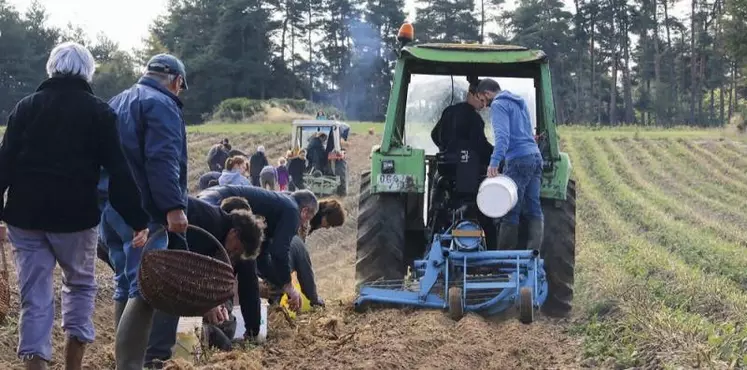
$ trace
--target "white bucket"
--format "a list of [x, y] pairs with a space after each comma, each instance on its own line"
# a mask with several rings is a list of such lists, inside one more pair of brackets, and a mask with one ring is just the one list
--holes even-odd
[[176, 342], [172, 349], [173, 358], [179, 358], [191, 361], [198, 355], [200, 354], [202, 345], [201, 340], [206, 338], [201, 338], [202, 334], [203, 317], [180, 317], [178, 323], [177, 329]]
[[[266, 339], [268, 330], [267, 319], [268, 303], [266, 299], [261, 299], [261, 311], [260, 328], [259, 333], [257, 338], [258, 342], [264, 342]], [[241, 313], [240, 305], [239, 307], [238, 305], [233, 307], [232, 313], [236, 318], [236, 329], [234, 339], [239, 339], [243, 338], [245, 331], [245, 325], [243, 317]]]
[[479, 187], [476, 201], [479, 209], [485, 216], [492, 218], [497, 218], [502, 217], [510, 211], [516, 204], [518, 200], [517, 186], [511, 178], [500, 173], [497, 177], [486, 178]]

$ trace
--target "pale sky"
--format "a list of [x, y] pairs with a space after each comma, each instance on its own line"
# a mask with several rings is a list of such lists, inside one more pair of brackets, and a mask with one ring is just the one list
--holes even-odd
[[[126, 50], [141, 46], [143, 38], [147, 36], [149, 26], [157, 16], [163, 14], [168, 0], [39, 0], [46, 8], [48, 15], [48, 23], [55, 26], [64, 27], [70, 22], [84, 29], [91, 40], [95, 40], [96, 35], [101, 31], [111, 39], [119, 43], [120, 47]], [[9, 0], [10, 3], [23, 13], [33, 0]], [[409, 21], [414, 21], [415, 0], [405, 0]], [[505, 8], [512, 8], [516, 0], [507, 0]], [[564, 0], [567, 9], [571, 11], [572, 0]], [[674, 8], [684, 7], [681, 3]]]
[[[157, 16], [164, 13], [168, 0], [38, 0], [46, 8], [48, 15], [48, 24], [60, 27], [64, 27], [70, 22], [83, 28], [93, 41], [99, 32], [103, 32], [111, 39], [119, 43], [123, 49], [128, 50], [142, 45], [142, 39], [147, 36], [149, 26]], [[9, 0], [10, 4], [23, 13], [33, 0]], [[409, 15], [408, 19], [412, 21], [414, 16], [415, 0], [406, 0], [406, 11]]]
[[[165, 12], [167, 0], [40, 0], [41, 4], [46, 8], [48, 16], [48, 24], [65, 28], [68, 22], [85, 30], [90, 39], [94, 40], [99, 31], [104, 33], [111, 39], [119, 43], [122, 48], [126, 50], [141, 46], [141, 40], [147, 36], [148, 27], [157, 16]], [[23, 13], [33, 0], [9, 0], [10, 4]]]

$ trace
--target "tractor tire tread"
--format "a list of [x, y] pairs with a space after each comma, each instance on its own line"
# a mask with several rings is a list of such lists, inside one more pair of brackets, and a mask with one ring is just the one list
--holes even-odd
[[549, 289], [548, 296], [542, 307], [543, 312], [552, 316], [566, 316], [572, 308], [575, 262], [576, 236], [576, 182], [570, 179], [567, 188], [567, 200], [559, 202], [559, 207], [555, 201], [543, 202], [543, 211], [545, 219], [542, 251]]
[[404, 259], [405, 237], [405, 205], [396, 195], [378, 194], [371, 194], [370, 189], [371, 185], [370, 172], [366, 171], [361, 176], [361, 188], [359, 200], [357, 245], [356, 246], [356, 286], [382, 279], [386, 280], [403, 279], [406, 273], [406, 265]]

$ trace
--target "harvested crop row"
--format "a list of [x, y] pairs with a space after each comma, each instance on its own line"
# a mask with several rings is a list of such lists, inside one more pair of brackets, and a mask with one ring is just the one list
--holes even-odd
[[[738, 339], [747, 338], [747, 332], [733, 332], [733, 326], [747, 303], [747, 297], [742, 290], [723, 278], [692, 268], [667, 251], [666, 247], [654, 244], [637, 235], [640, 231], [623, 220], [633, 215], [627, 213], [622, 217], [606, 198], [616, 198], [615, 193], [605, 189], [605, 181], [594, 180], [607, 168], [594, 159], [601, 153], [582, 145], [585, 151], [577, 151], [572, 139], [566, 147], [576, 161], [575, 172], [579, 180], [583, 201], [579, 203], [581, 207], [581, 224], [589, 226], [589, 233], [583, 232], [602, 246], [597, 249], [607, 268], [624, 271], [623, 279], [630, 275], [630, 290], [612, 292], [608, 297], [619, 302], [621, 316], [611, 318], [601, 326], [593, 321], [587, 327], [587, 345], [594, 346], [601, 337], [608, 338], [611, 346], [626, 349], [617, 356], [619, 361], [627, 359], [635, 363], [651, 363], [654, 358], [672, 364], [694, 364], [697, 359], [733, 360], [742, 349]], [[583, 288], [582, 292], [595, 291], [602, 288], [601, 278], [589, 281], [593, 286]], [[655, 338], [680, 338], [670, 343], [655, 340]], [[591, 262], [586, 262], [587, 252], [579, 256], [581, 266]], [[621, 279], [619, 275], [610, 276], [604, 276], [611, 279]], [[631, 333], [626, 339], [620, 334]], [[715, 324], [727, 318], [727, 323]], [[710, 338], [720, 338], [717, 342]], [[588, 211], [587, 206], [595, 208]]]
[[684, 221], [690, 224], [702, 225], [709, 230], [709, 234], [714, 238], [723, 238], [727, 241], [738, 244], [747, 240], [747, 233], [736, 225], [713, 218], [701, 209], [669, 194], [646, 179], [647, 175], [653, 172], [650, 168], [643, 168], [639, 166], [633, 166], [623, 153], [621, 149], [609, 139], [600, 139], [604, 152], [608, 153], [609, 160], [624, 183], [631, 187], [635, 192], [662, 211], [674, 215], [675, 221]]
[[[707, 228], [717, 228], [711, 221], [699, 215], [696, 211], [680, 204], [676, 205], [668, 202], [655, 191], [639, 185], [641, 178], [633, 179], [633, 175], [624, 168], [625, 157], [617, 157], [611, 151], [606, 154], [600, 154], [599, 158], [602, 166], [618, 171], [614, 178], [629, 180], [609, 183], [613, 186], [605, 187], [606, 191], [622, 195], [615, 201], [617, 209], [635, 216], [629, 220], [637, 225], [640, 230], [646, 230], [645, 234], [652, 242], [669, 246], [671, 250], [679, 255], [689, 264], [700, 267], [705, 271], [724, 275], [742, 286], [747, 285], [747, 272], [744, 268], [747, 264], [747, 257], [741, 245], [744, 238], [735, 237], [736, 242], [728, 243], [718, 232], [706, 231]], [[612, 172], [604, 171], [598, 174], [609, 181], [607, 175]], [[589, 149], [599, 149], [595, 143], [591, 143]], [[695, 230], [692, 225], [700, 225]]]
[[[738, 316], [747, 303], [747, 294], [732, 282], [717, 274], [709, 274], [691, 266], [674, 254], [669, 245], [656, 243], [640, 233], [649, 233], [654, 228], [644, 229], [645, 225], [632, 224], [631, 221], [637, 221], [638, 214], [655, 211], [651, 206], [636, 207], [621, 205], [632, 201], [613, 186], [617, 181], [609, 168], [609, 164], [602, 161], [599, 148], [592, 150], [593, 143], [589, 140], [585, 145], [579, 145], [582, 149], [575, 155], [580, 165], [577, 169], [579, 180], [583, 181], [583, 176], [589, 176], [588, 180], [584, 181], [584, 189], [597, 190], [602, 198], [596, 203], [600, 213], [590, 226], [593, 231], [590, 237], [603, 242], [614, 242], [621, 247], [613, 249], [613, 252], [622, 253], [632, 273], [642, 274], [648, 277], [661, 277], [662, 289], [677, 293], [683, 297], [662, 296], [663, 299], [672, 299], [671, 305], [680, 307], [685, 303], [694, 311], [720, 318], [724, 316], [731, 317]], [[717, 284], [719, 288], [707, 291], [694, 284], [694, 280], [710, 285]], [[714, 304], [714, 300], [721, 301], [729, 304]], [[681, 249], [686, 249], [688, 245], [680, 245]], [[679, 298], [686, 298], [679, 302]]]
[[747, 151], [747, 143], [743, 142], [735, 142], [731, 141], [723, 144], [722, 148], [732, 156], [743, 158], [745, 155], [745, 151]]
[[683, 218], [677, 214], [662, 211], [653, 206], [623, 181], [618, 180], [627, 178], [624, 174], [614, 173], [606, 154], [591, 140], [583, 139], [581, 156], [588, 156], [595, 152], [591, 167], [595, 172], [601, 188], [606, 194], [610, 194], [609, 201], [618, 213], [622, 213], [626, 221], [631, 224], [631, 231], [650, 241], [654, 245], [666, 246], [667, 250], [681, 257], [685, 263], [698, 267], [709, 273], [719, 274], [729, 278], [742, 286], [747, 282], [747, 272], [744, 268], [747, 264], [747, 259], [741, 246], [720, 242], [715, 234], [710, 236], [701, 229], [694, 230], [692, 223], [684, 223], [677, 220]]
[[747, 183], [747, 176], [737, 167], [724, 161], [724, 159], [696, 144], [690, 141], [678, 140], [678, 144], [683, 146], [693, 154], [699, 156], [702, 160], [707, 162], [711, 167], [715, 168], [725, 175], [738, 181], [743, 184]]
[[718, 143], [708, 142], [698, 144], [701, 149], [718, 158], [728, 167], [734, 169], [738, 169], [742, 175], [747, 171], [747, 159], [743, 153], [735, 152], [729, 148], [734, 144], [722, 142]]
[[684, 174], [680, 170], [664, 165], [661, 154], [656, 152], [657, 148], [647, 140], [635, 141], [625, 139], [617, 142], [625, 156], [634, 168], [638, 167], [645, 168], [645, 178], [654, 186], [658, 187], [663, 193], [671, 195], [676, 201], [680, 202], [684, 199], [688, 199], [694, 209], [709, 216], [710, 218], [717, 219], [719, 224], [734, 225], [741, 225], [747, 223], [747, 218], [739, 206], [719, 200], [718, 196], [723, 193], [722, 189], [716, 186], [706, 188], [693, 180], [697, 178], [703, 182], [707, 175], [700, 173], [695, 169]]
[[[669, 143], [662, 140], [655, 141], [643, 141], [643, 146], [647, 148], [653, 157], [659, 161], [677, 181], [712, 195], [714, 199], [741, 209], [747, 209], [747, 199], [732, 190], [728, 188], [715, 178], [714, 169], [691, 162], [680, 156], [673, 153], [677, 149], [673, 149]], [[684, 168], [689, 169], [686, 171], [681, 170]]]
[[738, 194], [747, 194], [747, 184], [723, 173], [723, 169], [720, 169], [703, 157], [696, 155], [685, 145], [679, 140], [672, 140], [668, 139], [664, 141], [667, 145], [669, 150], [675, 155], [685, 159], [685, 163], [690, 163], [690, 166], [684, 167], [687, 168], [695, 164], [703, 168], [709, 169], [709, 173], [712, 177], [712, 181], [718, 181], [726, 190], [733, 191]]

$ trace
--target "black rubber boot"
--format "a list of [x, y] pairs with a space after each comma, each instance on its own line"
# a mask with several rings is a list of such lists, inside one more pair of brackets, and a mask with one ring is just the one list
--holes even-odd
[[518, 244], [519, 224], [515, 225], [509, 224], [505, 222], [501, 222], [499, 227], [499, 231], [497, 243], [497, 250], [509, 250], [516, 249]]
[[153, 319], [154, 310], [146, 301], [141, 298], [132, 298], [128, 300], [116, 332], [115, 353], [116, 370], [142, 370], [146, 351]]
[[127, 301], [115, 301], [115, 330], [115, 334], [117, 329], [127, 303]]
[[528, 220], [528, 232], [527, 249], [540, 251], [542, 244], [543, 237], [544, 231], [544, 223], [542, 219], [537, 219], [533, 220]]

